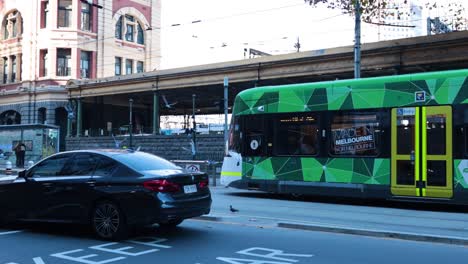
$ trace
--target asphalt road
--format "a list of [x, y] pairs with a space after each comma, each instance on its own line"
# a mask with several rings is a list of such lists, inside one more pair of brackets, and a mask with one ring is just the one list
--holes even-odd
[[[418, 234], [431, 233], [447, 236], [457, 233], [462, 236], [468, 232], [468, 214], [461, 209], [444, 206], [427, 206], [415, 204], [399, 204], [383, 202], [313, 197], [303, 200], [294, 200], [275, 195], [217, 187], [212, 189], [213, 197], [212, 213], [202, 218], [185, 221], [179, 228], [171, 231], [165, 231], [156, 227], [143, 229], [127, 240], [116, 243], [95, 240], [88, 228], [74, 225], [40, 224], [14, 225], [0, 230], [0, 264], [48, 264], [52, 263], [69, 264], [77, 263], [94, 264], [117, 263], [148, 263], [215, 264], [219, 263], [244, 264], [334, 263], [441, 263], [449, 261], [462, 264], [468, 257], [468, 246], [428, 242], [418, 242], [405, 240], [280, 228], [278, 223], [298, 223], [308, 225], [329, 225], [405, 231], [410, 230]], [[229, 211], [230, 205], [240, 211], [234, 212]]]
[[9, 230], [0, 230], [0, 264], [67, 264], [80, 263], [93, 264], [116, 263], [152, 263], [209, 264], [216, 263], [251, 264], [326, 263], [440, 263], [447, 262], [462, 263], [468, 259], [468, 248], [461, 246], [397, 240], [327, 233], [285, 229], [274, 227], [262, 228], [234, 223], [218, 222], [198, 220], [189, 220], [173, 231], [163, 231], [156, 228], [144, 230], [128, 240], [116, 243], [111, 243], [95, 240], [86, 229], [75, 226], [63, 225], [31, 225], [23, 226], [23, 230], [14, 233]]
[[[400, 234], [408, 234], [421, 237], [425, 241], [444, 241], [438, 238], [447, 238], [444, 242], [450, 243], [457, 239], [468, 246], [468, 212], [466, 207], [445, 205], [433, 205], [417, 203], [401, 203], [378, 200], [341, 199], [322, 197], [310, 197], [295, 200], [287, 197], [260, 192], [240, 190], [230, 188], [212, 187], [213, 199], [212, 211], [210, 216], [221, 221], [230, 222], [240, 222], [251, 225], [264, 226], [277, 226], [283, 224], [291, 224], [321, 227], [331, 227], [335, 229], [368, 230], [380, 232], [388, 232], [393, 238]], [[239, 212], [231, 213], [229, 208], [230, 204]]]

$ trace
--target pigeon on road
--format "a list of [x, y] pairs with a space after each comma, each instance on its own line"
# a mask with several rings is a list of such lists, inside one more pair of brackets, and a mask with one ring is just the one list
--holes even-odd
[[230, 205], [230, 211], [233, 212], [238, 212], [239, 210], [232, 207], [232, 205]]

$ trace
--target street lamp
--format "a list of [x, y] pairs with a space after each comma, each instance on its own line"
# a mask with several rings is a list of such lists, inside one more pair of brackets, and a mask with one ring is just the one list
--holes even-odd
[[195, 160], [196, 156], [196, 128], [195, 111], [195, 100], [196, 96], [194, 93], [192, 96], [192, 111], [193, 127], [192, 140], [193, 144], [192, 149], [192, 159]]
[[228, 77], [224, 77], [223, 85], [224, 87], [224, 101], [223, 99], [224, 106], [223, 104], [225, 120], [224, 125], [224, 136], [225, 152], [225, 156], [229, 155], [228, 154], [228, 91], [229, 81]]
[[131, 97], [129, 100], [129, 148], [132, 149], [132, 133], [133, 129], [132, 118], [132, 112], [133, 100]]
[[355, 63], [354, 72], [354, 77], [357, 79], [361, 77], [361, 13], [360, 11], [361, 7], [360, 0], [356, 0], [355, 5], [355, 36], [354, 57], [354, 65]]

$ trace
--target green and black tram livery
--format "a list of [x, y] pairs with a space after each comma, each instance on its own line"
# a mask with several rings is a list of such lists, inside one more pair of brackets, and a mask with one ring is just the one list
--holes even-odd
[[253, 88], [239, 93], [235, 99], [229, 137], [229, 154], [225, 157], [221, 174], [221, 183], [238, 188], [263, 190], [268, 192], [394, 199], [429, 200], [441, 202], [468, 203], [468, 69], [372, 78]]

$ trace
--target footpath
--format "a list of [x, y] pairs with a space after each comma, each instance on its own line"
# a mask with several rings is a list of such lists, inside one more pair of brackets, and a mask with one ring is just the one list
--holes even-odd
[[[343, 199], [333, 199], [333, 201], [323, 197], [311, 197], [300, 201], [274, 195], [253, 191], [240, 190], [222, 187], [212, 187], [213, 203], [211, 214], [198, 218], [202, 220], [218, 221], [235, 224], [250, 225], [263, 228], [276, 227], [305, 230], [390, 238], [437, 243], [468, 245], [468, 211], [465, 207], [408, 203], [399, 203], [383, 201], [371, 202], [360, 200], [355, 201]], [[235, 212], [230, 211], [231, 205]]]

